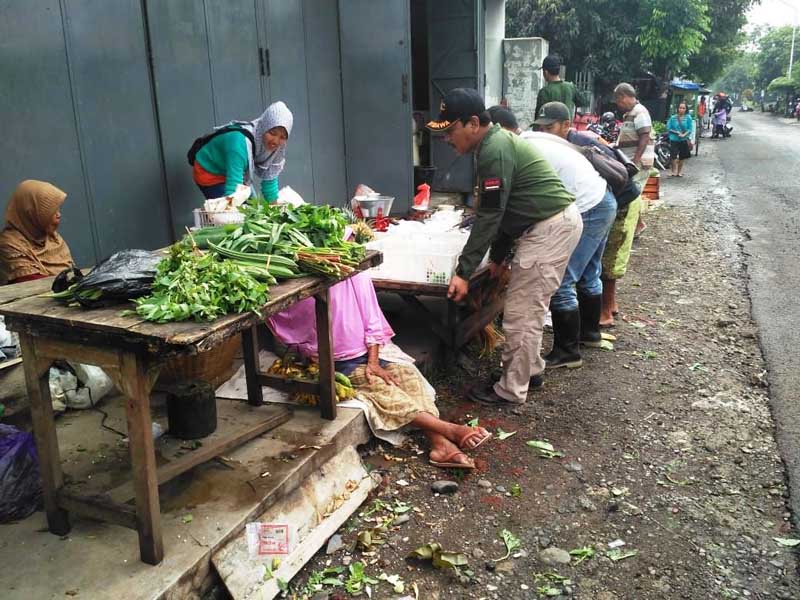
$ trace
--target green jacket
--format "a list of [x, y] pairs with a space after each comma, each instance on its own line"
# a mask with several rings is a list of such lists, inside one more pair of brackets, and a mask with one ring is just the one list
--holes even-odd
[[[249, 163], [247, 139], [244, 134], [234, 131], [215, 136], [199, 150], [195, 158], [202, 168], [212, 174], [225, 176], [225, 196], [233, 193], [238, 185], [243, 183], [245, 175], [249, 169]], [[261, 181], [261, 193], [264, 199], [271, 202], [278, 198], [278, 178]]]
[[494, 124], [477, 149], [477, 174], [479, 186], [479, 201], [476, 218], [472, 230], [459, 259], [457, 274], [468, 280], [479, 265], [491, 244], [490, 259], [499, 264], [508, 256], [515, 240], [535, 223], [548, 218], [562, 211], [576, 199], [567, 191], [555, 171], [537, 149], [514, 134]]
[[535, 115], [538, 117], [541, 107], [546, 103], [555, 101], [560, 102], [566, 105], [570, 112], [571, 119], [574, 118], [576, 106], [587, 106], [589, 103], [589, 99], [577, 89], [573, 83], [566, 81], [560, 80], [547, 83], [538, 94]]

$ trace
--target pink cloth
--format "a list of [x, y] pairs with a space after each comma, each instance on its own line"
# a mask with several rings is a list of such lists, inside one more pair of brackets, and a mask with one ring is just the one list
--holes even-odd
[[[352, 359], [366, 354], [368, 345], [384, 345], [394, 336], [394, 332], [381, 311], [371, 278], [367, 273], [361, 273], [330, 288], [329, 295], [331, 318], [331, 331], [334, 357], [335, 361]], [[269, 318], [267, 324], [278, 339], [284, 344], [303, 355], [316, 357], [318, 353], [314, 298], [308, 298]]]

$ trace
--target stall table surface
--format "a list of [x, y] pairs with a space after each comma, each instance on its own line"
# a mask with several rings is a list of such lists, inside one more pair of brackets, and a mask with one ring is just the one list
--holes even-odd
[[[329, 320], [328, 289], [340, 281], [311, 276], [288, 280], [270, 288], [270, 299], [259, 313], [231, 314], [207, 323], [187, 322], [160, 324], [148, 322], [136, 316], [121, 316], [121, 305], [89, 310], [69, 306], [41, 295], [51, 290], [52, 277], [0, 288], [0, 312], [5, 318], [7, 327], [19, 334], [35, 439], [39, 457], [45, 509], [50, 532], [63, 536], [70, 531], [68, 512], [133, 528], [138, 531], [141, 560], [156, 565], [164, 558], [158, 486], [201, 463], [209, 460], [287, 421], [292, 414], [287, 408], [271, 409], [244, 427], [215, 436], [198, 450], [157, 468], [152, 433], [149, 397], [162, 365], [170, 356], [202, 354], [241, 332], [249, 404], [257, 407], [263, 404], [262, 385], [289, 391], [305, 391], [319, 394], [322, 418], [336, 418], [333, 356]], [[101, 366], [125, 396], [134, 507], [126, 503], [124, 496], [81, 496], [65, 490], [49, 387], [49, 369], [54, 361], [64, 359]], [[267, 317], [309, 297], [315, 297], [320, 365], [319, 382], [298, 382], [262, 372], [258, 362], [257, 325]], [[361, 272], [381, 263], [381, 253], [369, 251], [355, 272]]]

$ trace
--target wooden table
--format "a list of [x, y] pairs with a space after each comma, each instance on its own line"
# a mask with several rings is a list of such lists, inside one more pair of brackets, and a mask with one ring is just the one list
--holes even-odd
[[[134, 316], [120, 316], [122, 306], [91, 310], [67, 307], [55, 300], [38, 296], [49, 290], [52, 278], [0, 288], [0, 314], [5, 316], [7, 326], [19, 334], [41, 474], [45, 508], [50, 532], [64, 536], [70, 529], [69, 512], [126, 526], [138, 530], [141, 560], [157, 565], [163, 558], [158, 485], [288, 420], [291, 412], [284, 408], [224, 437], [216, 437], [213, 443], [157, 469], [151, 428], [150, 393], [163, 363], [172, 356], [203, 353], [241, 332], [249, 403], [257, 406], [263, 403], [262, 384], [288, 390], [310, 391], [319, 395], [322, 417], [333, 420], [336, 415], [333, 360], [329, 319], [328, 289], [339, 281], [305, 277], [287, 281], [270, 289], [270, 300], [257, 315], [253, 313], [229, 315], [208, 323], [191, 322], [155, 324]], [[65, 491], [49, 387], [49, 368], [56, 359], [66, 359], [102, 367], [126, 398], [126, 412], [135, 506], [113, 501], [107, 496], [86, 497]], [[290, 381], [260, 371], [258, 359], [257, 325], [265, 318], [309, 297], [315, 297], [320, 361], [319, 383]], [[381, 263], [381, 253], [369, 251], [358, 272]]]
[[[436, 336], [445, 344], [447, 361], [453, 360], [459, 350], [502, 312], [504, 303], [504, 294], [500, 294], [492, 303], [481, 306], [480, 310], [474, 312], [464, 303], [458, 304], [448, 299], [444, 318], [429, 309], [419, 298], [424, 296], [447, 299], [448, 285], [378, 279], [372, 279], [376, 291], [396, 293], [422, 316]], [[475, 272], [469, 282], [470, 293], [475, 293], [489, 278], [488, 268], [484, 267]]]

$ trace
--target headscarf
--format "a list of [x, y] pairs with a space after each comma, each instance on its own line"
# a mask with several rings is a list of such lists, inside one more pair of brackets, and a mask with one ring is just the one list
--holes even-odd
[[[283, 169], [285, 164], [286, 143], [282, 145], [271, 153], [263, 141], [264, 134], [272, 128], [280, 126], [286, 129], [287, 135], [287, 142], [292, 130], [293, 120], [293, 115], [284, 102], [279, 101], [269, 105], [262, 115], [253, 121], [236, 121], [232, 122], [251, 132], [255, 141], [255, 148], [250, 157], [249, 173], [251, 185], [255, 183], [254, 174], [263, 180], [276, 179]], [[252, 149], [248, 140], [248, 149]]]
[[33, 180], [25, 180], [18, 185], [10, 198], [5, 215], [5, 225], [0, 235], [0, 283], [6, 283], [22, 277], [33, 275], [55, 275], [74, 264], [67, 243], [57, 232], [47, 233], [47, 227], [66, 199], [66, 193], [49, 183]]

